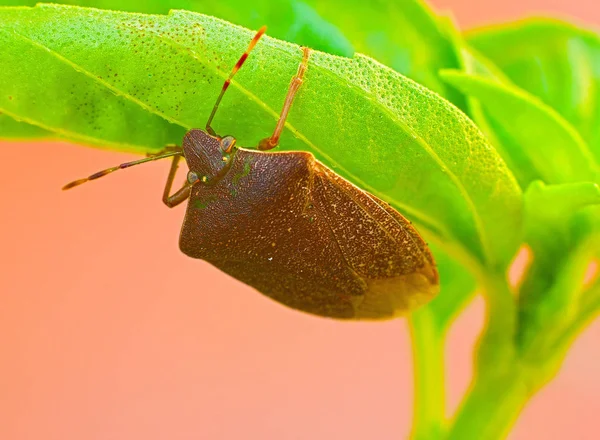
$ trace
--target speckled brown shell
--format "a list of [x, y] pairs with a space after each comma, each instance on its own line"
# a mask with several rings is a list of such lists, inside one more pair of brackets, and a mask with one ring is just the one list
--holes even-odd
[[215, 183], [193, 185], [180, 238], [180, 249], [189, 256], [205, 260], [232, 276], [275, 300], [292, 308], [327, 317], [347, 319], [385, 319], [400, 315], [432, 298], [438, 291], [438, 276], [432, 256], [423, 240], [407, 220], [388, 204], [353, 185], [330, 170], [307, 152], [266, 152], [238, 149], [231, 156], [229, 170]]

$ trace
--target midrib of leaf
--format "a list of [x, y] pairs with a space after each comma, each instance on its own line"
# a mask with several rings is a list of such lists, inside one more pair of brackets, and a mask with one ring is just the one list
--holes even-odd
[[[150, 29], [145, 31], [153, 35], [158, 39], [165, 42], [175, 49], [178, 54], [189, 57], [193, 60], [213, 71], [216, 75], [221, 77], [225, 81], [228, 77], [228, 73], [223, 72], [215, 66], [204, 59], [201, 54], [192, 49], [189, 49], [173, 40]], [[250, 101], [255, 103], [265, 110], [276, 122], [279, 117], [279, 113], [277, 112], [254, 94], [236, 81], [232, 79], [230, 86], [232, 86], [238, 90], [247, 97]], [[287, 120], [285, 126], [296, 134], [297, 131]], [[134, 30], [139, 30], [134, 26], [128, 25], [127, 23], [122, 23], [127, 27]], [[170, 16], [173, 11], [170, 11], [169, 14]], [[186, 127], [188, 130], [192, 127]]]
[[[109, 83], [68, 58], [55, 51], [46, 45], [33, 40], [19, 33], [13, 29], [13, 33], [28, 43], [36, 47], [43, 49], [57, 59], [73, 68], [76, 72], [81, 73], [120, 96], [138, 105], [143, 109], [172, 123], [181, 126], [187, 130], [194, 128], [154, 108], [143, 101], [134, 97], [127, 92]], [[180, 55], [187, 56], [213, 71], [218, 76], [225, 80], [229, 76], [204, 59], [195, 51], [190, 51], [171, 39], [151, 30], [145, 31], [152, 34], [157, 38], [165, 42], [177, 50]], [[230, 84], [242, 93], [251, 101], [257, 104], [262, 108], [277, 122], [279, 114], [254, 94], [234, 80]], [[290, 123], [286, 121], [285, 126], [297, 137], [324, 157], [349, 174], [349, 172], [313, 143]], [[81, 139], [97, 139], [92, 137], [77, 135]], [[123, 23], [127, 27], [134, 30], [138, 30], [133, 26]], [[58, 129], [54, 129], [43, 126], [56, 132], [62, 132]], [[111, 143], [114, 145], [124, 145], [120, 143]], [[10, 35], [8, 32], [0, 29], [4, 33]], [[67, 134], [72, 132], [61, 131]], [[38, 122], [36, 125], [41, 126]]]

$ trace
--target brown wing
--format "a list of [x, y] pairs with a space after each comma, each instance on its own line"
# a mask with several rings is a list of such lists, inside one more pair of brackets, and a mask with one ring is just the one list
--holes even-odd
[[367, 286], [364, 296], [354, 303], [357, 318], [373, 319], [401, 314], [431, 299], [439, 289], [439, 281], [433, 258], [426, 244], [408, 221], [388, 204], [374, 196], [358, 188], [316, 161], [313, 195], [315, 201], [328, 216], [331, 230], [349, 267], [361, 277]]

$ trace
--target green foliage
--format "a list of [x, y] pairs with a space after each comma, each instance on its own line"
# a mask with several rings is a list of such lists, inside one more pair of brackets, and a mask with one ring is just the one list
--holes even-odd
[[[302, 56], [298, 44], [313, 47], [306, 76], [287, 122], [280, 149], [310, 151], [335, 171], [390, 203], [412, 220], [431, 243], [441, 275], [442, 294], [410, 317], [415, 352], [415, 408], [413, 437], [427, 439], [502, 438], [527, 400], [556, 373], [572, 340], [600, 310], [600, 282], [584, 287], [583, 278], [589, 262], [600, 257], [600, 36], [558, 21], [533, 20], [471, 32], [464, 38], [450, 20], [437, 16], [418, 0], [394, 2], [259, 0], [117, 2], [113, 0], [75, 1], [79, 5], [165, 14], [172, 7], [202, 12], [254, 29], [266, 23], [270, 28], [230, 86], [212, 126], [220, 133], [235, 135], [240, 145], [251, 147], [272, 130], [291, 78]], [[224, 80], [254, 32], [210, 16], [180, 10], [164, 15], [144, 15], [51, 5], [0, 8], [0, 137], [23, 139], [57, 137], [101, 147], [145, 153], [179, 141], [188, 128], [203, 127]], [[447, 329], [477, 288], [486, 295], [488, 322], [478, 347], [475, 377], [459, 411], [448, 422], [445, 411], [443, 346]], [[510, 288], [506, 278], [509, 263], [522, 243], [529, 247], [534, 258], [519, 288]]]
[[503, 70], [506, 75], [518, 86], [535, 96], [561, 114], [579, 133], [600, 160], [600, 36], [596, 33], [557, 20], [541, 19], [531, 19], [512, 24], [474, 31], [468, 34], [469, 43], [476, 48]]
[[[596, 206], [600, 207], [600, 187], [597, 183], [586, 182], [551, 185], [546, 185], [540, 181], [534, 181], [525, 194], [525, 210], [526, 214], [525, 235], [527, 242], [537, 257], [530, 269], [533, 276], [528, 277], [521, 289], [520, 296], [520, 309], [522, 326], [518, 335], [520, 348], [524, 352], [535, 353], [536, 358], [553, 356], [555, 339], [562, 337], [564, 329], [586, 313], [585, 305], [582, 309], [581, 297], [583, 292], [583, 282], [588, 263], [600, 249], [599, 233], [600, 222]], [[539, 338], [538, 334], [543, 334], [544, 338]], [[537, 343], [537, 347], [530, 346]]]
[[523, 90], [509, 83], [501, 82], [489, 77], [444, 69], [442, 75], [449, 83], [478, 100], [484, 109], [487, 119], [501, 140], [500, 146], [507, 162], [511, 164], [511, 169], [520, 177], [519, 182], [526, 187], [532, 180], [539, 179], [551, 183], [577, 182], [583, 180], [598, 181], [598, 167], [587, 145], [578, 132], [554, 110]]

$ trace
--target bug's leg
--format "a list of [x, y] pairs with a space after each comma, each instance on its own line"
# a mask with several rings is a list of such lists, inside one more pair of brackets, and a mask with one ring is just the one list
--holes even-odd
[[171, 190], [173, 182], [177, 172], [178, 166], [179, 161], [181, 157], [180, 155], [173, 156], [173, 158], [170, 169], [165, 186], [162, 200], [170, 209], [178, 205], [184, 201], [190, 196], [192, 185], [187, 182], [177, 191], [174, 194], [170, 195]]
[[292, 79], [284, 103], [280, 116], [274, 131], [271, 136], [260, 141], [258, 147], [261, 150], [268, 150], [274, 148], [278, 145], [280, 136], [282, 132], [290, 109], [296, 94], [303, 81], [303, 77], [307, 68], [310, 54], [310, 49], [306, 47], [303, 47], [303, 57], [296, 74]]
[[215, 131], [212, 129], [211, 124], [216, 112], [225, 92], [229, 86], [233, 77], [243, 64], [248, 57], [249, 53], [250, 53], [266, 30], [266, 26], [262, 26], [254, 37], [251, 41], [248, 47], [239, 59], [233, 68], [228, 77], [225, 81], [215, 104], [207, 122], [206, 127], [206, 131], [212, 136], [217, 136]]

